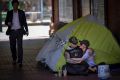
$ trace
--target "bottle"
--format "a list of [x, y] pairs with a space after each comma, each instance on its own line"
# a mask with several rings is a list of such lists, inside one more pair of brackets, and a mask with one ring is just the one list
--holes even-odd
[[98, 74], [99, 80], [109, 80], [110, 78], [110, 72], [109, 65], [105, 64], [101, 64], [103, 65], [99, 65], [98, 68]]
[[66, 67], [63, 71], [63, 75], [64, 77], [67, 76], [67, 72]]
[[58, 71], [58, 76], [61, 77], [62, 75], [62, 69], [60, 67]]

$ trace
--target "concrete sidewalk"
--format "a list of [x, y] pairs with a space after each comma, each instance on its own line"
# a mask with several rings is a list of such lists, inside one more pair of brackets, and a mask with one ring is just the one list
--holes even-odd
[[[29, 39], [36, 39], [49, 38], [49, 25], [38, 25], [34, 26], [28, 26], [29, 30], [29, 36], [24, 35], [24, 39], [23, 37], [24, 40]], [[9, 36], [8, 36], [5, 34], [7, 29], [7, 27], [3, 27], [3, 32], [0, 32], [0, 41], [8, 41], [9, 40]]]

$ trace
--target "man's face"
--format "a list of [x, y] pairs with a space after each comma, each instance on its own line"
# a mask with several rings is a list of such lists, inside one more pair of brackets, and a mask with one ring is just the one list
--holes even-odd
[[71, 43], [70, 43], [70, 45], [73, 49], [74, 48], [78, 45]]
[[13, 8], [14, 10], [18, 10], [18, 3], [13, 3]]

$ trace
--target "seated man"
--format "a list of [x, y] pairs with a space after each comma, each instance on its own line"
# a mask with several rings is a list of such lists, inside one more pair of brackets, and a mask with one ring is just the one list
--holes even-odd
[[83, 49], [81, 48], [79, 48], [78, 44], [77, 46], [78, 42], [77, 38], [73, 36], [74, 37], [72, 37], [69, 39], [70, 45], [65, 51], [65, 54], [66, 64], [63, 68], [63, 69], [66, 68], [67, 72], [71, 74], [85, 74], [88, 68], [88, 64], [84, 61], [83, 60], [80, 64], [80, 59], [82, 58], [83, 54]]

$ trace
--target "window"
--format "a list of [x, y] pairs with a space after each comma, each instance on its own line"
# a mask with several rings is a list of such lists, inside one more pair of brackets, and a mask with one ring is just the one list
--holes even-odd
[[66, 22], [67, 23], [73, 21], [73, 9], [72, 0], [59, 0], [59, 21], [62, 22]]
[[100, 22], [100, 23], [105, 24], [105, 18], [104, 13], [105, 15], [104, 10], [104, 0], [91, 0], [91, 14], [95, 16]]
[[82, 0], [82, 16], [85, 16], [90, 14], [90, 0]]

